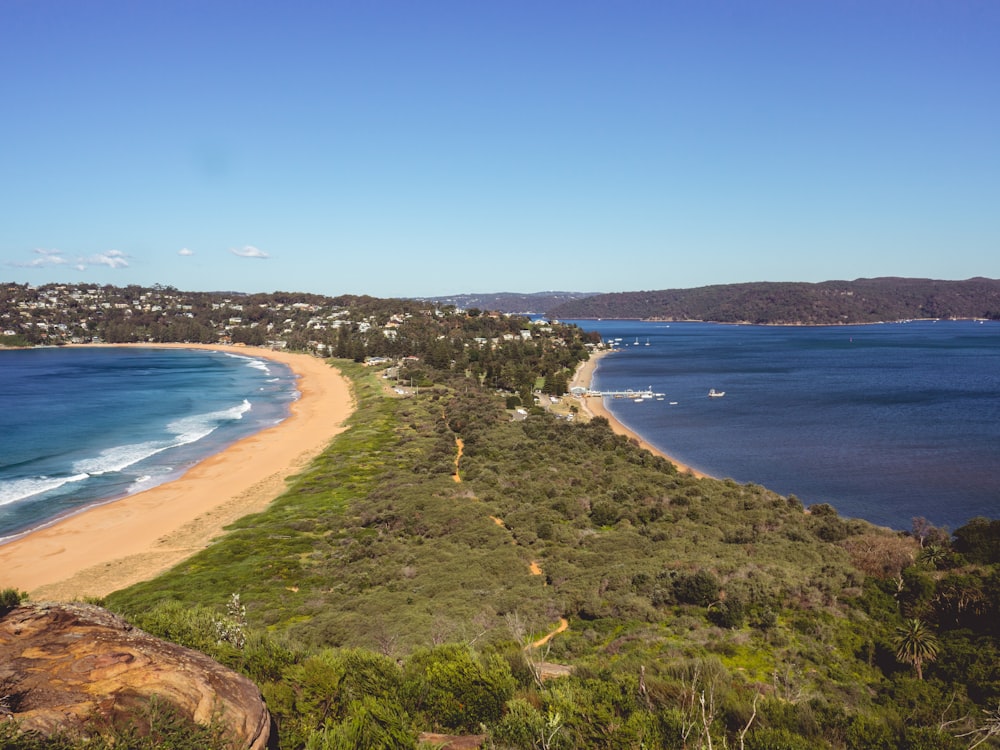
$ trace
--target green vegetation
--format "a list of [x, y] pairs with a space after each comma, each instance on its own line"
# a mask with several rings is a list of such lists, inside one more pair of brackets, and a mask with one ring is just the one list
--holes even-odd
[[0, 347], [4, 347], [17, 348], [30, 346], [31, 342], [25, 337], [21, 335], [0, 335]]
[[[959, 730], [971, 731], [1000, 692], [996, 655], [997, 572], [967, 565], [952, 551], [952, 568], [939, 571], [918, 563], [919, 540], [839, 517], [826, 505], [805, 511], [797, 501], [749, 484], [693, 479], [613, 433], [602, 419], [576, 425], [542, 414], [512, 422], [498, 400], [451, 372], [414, 398], [388, 399], [372, 372], [345, 363], [361, 403], [349, 431], [264, 514], [238, 522], [229, 536], [164, 577], [109, 597], [108, 604], [152, 631], [188, 641], [258, 680], [280, 722], [283, 747], [300, 747], [342, 736], [350, 722], [374, 721], [398, 731], [390, 746], [412, 746], [418, 730], [486, 732], [495, 747], [695, 747], [728, 742], [730, 747], [948, 747]], [[938, 660], [921, 657], [922, 676], [897, 660], [896, 629], [915, 616], [937, 632]], [[240, 591], [254, 637], [242, 652], [214, 641], [210, 621]], [[539, 651], [524, 647], [562, 617], [571, 625]], [[570, 665], [574, 674], [541, 682], [542, 661]], [[463, 440], [459, 483], [453, 478], [456, 438]], [[195, 621], [203, 621], [185, 636], [176, 623]], [[346, 674], [370, 687], [348, 686]]]
[[11, 588], [0, 589], [0, 617], [19, 605], [21, 601], [27, 599], [27, 594]]
[[940, 648], [936, 637], [922, 621], [916, 618], [906, 620], [901, 626], [896, 627], [896, 636], [893, 640], [898, 660], [912, 665], [916, 671], [918, 681], [923, 679], [922, 665], [926, 662], [934, 661]]
[[895, 278], [876, 278], [814, 283], [786, 282], [761, 282], [707, 286], [696, 288], [594, 295], [556, 305], [547, 314], [564, 319], [574, 318], [696, 320], [732, 323], [829, 325], [867, 323], [925, 318], [977, 318], [1000, 319], [1000, 281], [982, 278], [959, 281]]
[[[109, 596], [104, 604], [156, 635], [199, 649], [254, 679], [268, 700], [284, 748], [418, 747], [420, 732], [476, 733], [488, 748], [827, 748], [834, 749], [995, 747], [1000, 720], [1000, 567], [995, 554], [1000, 525], [980, 518], [950, 535], [918, 520], [911, 534], [887, 531], [755, 486], [691, 477], [610, 430], [606, 420], [568, 421], [537, 408], [518, 421], [506, 407], [511, 399], [532, 399], [531, 387], [568, 372], [587, 350], [572, 329], [506, 339], [489, 333], [522, 322], [454, 312], [416, 316], [408, 343], [424, 353], [398, 371], [399, 383], [420, 383], [400, 396], [375, 370], [346, 359], [335, 362], [353, 382], [358, 405], [346, 432], [264, 512], [233, 524], [226, 536], [165, 575]], [[570, 625], [542, 645], [531, 645], [556, 629], [562, 617]], [[359, 347], [359, 339], [344, 335], [344, 349]]]
[[85, 747], [89, 750], [110, 750], [121, 748], [132, 750], [160, 750], [167, 748], [198, 750], [233, 750], [221, 725], [213, 722], [210, 726], [201, 726], [179, 713], [168, 701], [155, 697], [151, 700], [131, 705], [119, 704], [113, 713], [91, 718], [80, 732], [63, 731], [53, 736], [43, 736], [36, 733], [21, 731], [16, 722], [0, 720], [0, 748], [22, 750], [69, 750]]

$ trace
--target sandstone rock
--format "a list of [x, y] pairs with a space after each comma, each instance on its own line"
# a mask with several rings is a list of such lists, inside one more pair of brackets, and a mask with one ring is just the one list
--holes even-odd
[[84, 604], [44, 603], [19, 605], [0, 619], [0, 682], [9, 698], [0, 711], [15, 716], [24, 728], [48, 733], [78, 725], [93, 713], [105, 714], [156, 696], [173, 704], [184, 714], [205, 725], [215, 718], [223, 723], [235, 746], [261, 750], [268, 746], [271, 719], [259, 690], [252, 682], [201, 653], [152, 637], [102, 608]]

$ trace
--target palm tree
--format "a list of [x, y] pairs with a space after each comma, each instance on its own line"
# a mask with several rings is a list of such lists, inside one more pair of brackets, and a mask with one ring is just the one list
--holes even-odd
[[918, 679], [922, 680], [922, 667], [924, 662], [932, 661], [936, 658], [939, 648], [937, 637], [921, 620], [914, 618], [905, 621], [903, 625], [896, 628], [896, 635], [893, 641], [896, 651], [896, 656], [899, 661], [912, 664], [916, 671]]
[[940, 546], [932, 544], [921, 549], [916, 557], [918, 561], [926, 564], [930, 567], [935, 569], [939, 568], [944, 561], [946, 557], [945, 551]]

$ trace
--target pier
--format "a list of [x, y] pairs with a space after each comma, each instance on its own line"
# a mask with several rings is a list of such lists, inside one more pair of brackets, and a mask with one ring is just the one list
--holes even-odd
[[645, 399], [658, 398], [662, 399], [665, 395], [664, 393], [656, 393], [650, 388], [641, 390], [637, 389], [617, 390], [609, 390], [603, 391], [590, 389], [585, 392], [586, 396], [621, 398], [638, 399]]

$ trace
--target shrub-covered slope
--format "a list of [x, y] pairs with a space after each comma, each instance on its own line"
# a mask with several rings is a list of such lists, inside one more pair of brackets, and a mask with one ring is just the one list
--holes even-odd
[[[242, 521], [226, 537], [165, 576], [111, 596], [107, 602], [147, 628], [214, 652], [260, 681], [281, 726], [283, 747], [335, 747], [355, 727], [376, 724], [392, 735], [384, 746], [412, 746], [419, 730], [483, 732], [494, 747], [702, 747], [711, 741], [749, 748], [959, 747], [958, 730], [975, 732], [1000, 691], [996, 662], [997, 573], [988, 561], [970, 570], [938, 531], [925, 529], [919, 539], [838, 517], [827, 505], [805, 511], [797, 501], [756, 486], [679, 475], [672, 465], [613, 434], [603, 420], [575, 424], [538, 411], [515, 422], [497, 397], [460, 373], [437, 372], [436, 384], [409, 398], [387, 397], [375, 376], [346, 364], [360, 401], [350, 429], [264, 513]], [[935, 641], [918, 680], [913, 662], [897, 658], [899, 632], [909, 618], [925, 623]], [[238, 649], [212, 631], [235, 592], [246, 607], [248, 642]], [[992, 526], [967, 536], [988, 557]], [[563, 617], [569, 628], [536, 649], [529, 642], [556, 628]], [[541, 682], [554, 666], [572, 669], [572, 675]]]

